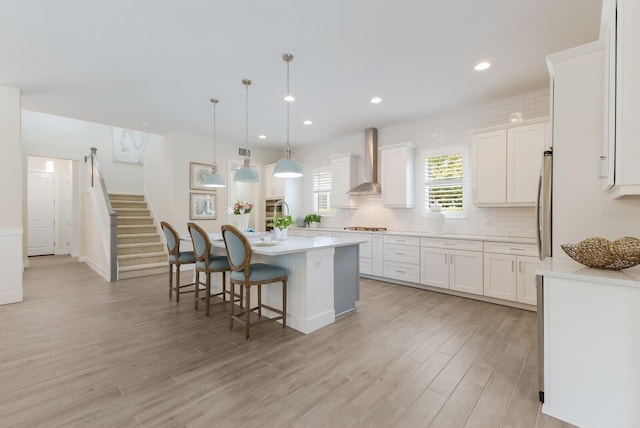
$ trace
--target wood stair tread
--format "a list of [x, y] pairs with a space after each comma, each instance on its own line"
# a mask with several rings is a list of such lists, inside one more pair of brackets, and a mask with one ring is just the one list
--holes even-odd
[[155, 263], [151, 263], [136, 265], [126, 266], [120, 267], [119, 271], [122, 272], [127, 272], [132, 271], [149, 269], [156, 268], [168, 268], [168, 263], [166, 262], [159, 262]]
[[117, 256], [118, 260], [124, 260], [140, 258], [149, 257], [168, 257], [168, 256], [166, 251], [160, 251], [156, 252], [152, 252], [135, 254], [119, 255]]

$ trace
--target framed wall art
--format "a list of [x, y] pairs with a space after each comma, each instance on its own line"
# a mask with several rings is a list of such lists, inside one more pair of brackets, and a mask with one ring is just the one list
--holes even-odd
[[205, 179], [211, 170], [211, 165], [202, 163], [190, 162], [190, 189], [195, 190], [199, 190], [210, 191], [211, 189], [203, 186]]
[[190, 193], [190, 220], [217, 220], [216, 203], [216, 195], [212, 193]]

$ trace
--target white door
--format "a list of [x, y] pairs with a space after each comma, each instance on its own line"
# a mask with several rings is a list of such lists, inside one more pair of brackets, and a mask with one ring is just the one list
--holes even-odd
[[55, 179], [53, 173], [39, 172], [28, 172], [28, 242], [27, 255], [31, 256], [55, 254], [55, 244], [54, 240], [55, 234]]

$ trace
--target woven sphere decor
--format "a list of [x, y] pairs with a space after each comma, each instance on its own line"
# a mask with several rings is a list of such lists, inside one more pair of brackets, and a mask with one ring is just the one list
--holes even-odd
[[585, 239], [576, 244], [568, 244], [560, 245], [566, 254], [576, 261], [586, 266], [600, 269], [619, 270], [635, 266], [640, 264], [640, 239], [632, 237], [626, 237], [620, 238], [612, 242], [603, 238], [595, 237]]

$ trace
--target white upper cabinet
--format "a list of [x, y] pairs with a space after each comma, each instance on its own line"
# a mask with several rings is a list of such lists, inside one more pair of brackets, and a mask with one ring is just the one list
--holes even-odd
[[335, 156], [331, 161], [332, 181], [332, 206], [338, 208], [354, 208], [353, 202], [350, 197], [345, 193], [358, 185], [358, 164], [359, 156], [354, 154], [349, 153], [344, 155]]
[[270, 164], [263, 167], [263, 172], [262, 179], [264, 187], [264, 194], [266, 199], [283, 199], [285, 192], [285, 179], [272, 176], [275, 164]]
[[611, 189], [614, 197], [640, 194], [640, 169], [637, 165], [640, 161], [640, 145], [637, 140], [640, 133], [640, 122], [637, 118], [640, 114], [640, 3], [636, 0], [606, 0], [603, 4], [603, 31], [601, 35], [605, 45], [604, 120], [605, 127], [600, 176], [604, 189]]
[[472, 158], [473, 198], [474, 204], [484, 206], [534, 206], [537, 194], [537, 186], [543, 152], [550, 144], [550, 131], [549, 124], [546, 120], [542, 122], [476, 133], [472, 137]]
[[380, 150], [381, 166], [380, 182], [382, 194], [381, 201], [384, 206], [394, 208], [414, 208], [414, 152], [415, 146], [411, 144], [400, 144], [381, 148]]

